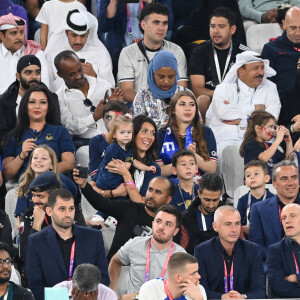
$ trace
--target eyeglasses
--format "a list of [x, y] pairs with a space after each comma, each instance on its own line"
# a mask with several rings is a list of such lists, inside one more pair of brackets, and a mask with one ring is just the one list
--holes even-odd
[[90, 107], [91, 114], [92, 113], [94, 113], [96, 108], [91, 101], [92, 100], [90, 100], [87, 98], [83, 101], [85, 106]]
[[2, 267], [4, 264], [5, 263], [9, 266], [11, 266], [13, 262], [13, 259], [9, 258], [8, 258], [5, 260], [0, 259], [0, 266]]

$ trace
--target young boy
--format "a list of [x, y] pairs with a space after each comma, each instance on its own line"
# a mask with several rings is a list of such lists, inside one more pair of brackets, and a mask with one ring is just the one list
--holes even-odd
[[195, 154], [187, 149], [183, 149], [178, 151], [173, 155], [172, 160], [172, 173], [177, 176], [178, 180], [174, 194], [173, 193], [171, 204], [178, 207], [178, 209], [182, 212], [188, 208], [191, 203], [197, 196], [197, 192], [199, 187], [194, 183], [194, 177], [198, 171]]
[[245, 166], [244, 171], [245, 181], [245, 185], [250, 188], [250, 191], [239, 199], [237, 208], [240, 213], [241, 217], [242, 229], [245, 234], [249, 235], [249, 227], [250, 213], [252, 205], [257, 202], [270, 198], [275, 195], [265, 188], [266, 183], [268, 183], [270, 179], [270, 175], [268, 173], [268, 169], [265, 163], [261, 161], [257, 160], [252, 160]]

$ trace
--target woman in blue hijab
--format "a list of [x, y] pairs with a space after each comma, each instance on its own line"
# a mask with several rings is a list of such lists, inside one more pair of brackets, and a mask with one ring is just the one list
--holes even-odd
[[179, 91], [187, 90], [185, 87], [177, 85], [179, 77], [176, 58], [170, 51], [162, 50], [157, 52], [153, 59], [149, 62], [147, 81], [147, 87], [143, 88], [137, 93], [133, 103], [133, 110], [134, 116], [141, 115], [145, 115], [153, 119], [159, 129], [167, 123], [169, 118], [169, 112], [168, 110], [171, 98]]

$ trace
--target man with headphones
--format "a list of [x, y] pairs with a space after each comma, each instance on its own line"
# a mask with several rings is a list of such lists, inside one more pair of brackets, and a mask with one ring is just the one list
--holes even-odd
[[187, 229], [189, 233], [192, 233], [192, 239], [190, 236], [186, 251], [193, 255], [195, 246], [209, 239], [218, 234], [214, 230], [212, 226], [212, 222], [214, 221], [214, 214], [216, 209], [222, 204], [221, 199], [223, 184], [222, 179], [217, 174], [211, 173], [205, 173], [201, 178], [199, 185], [198, 196], [191, 204], [188, 209], [183, 212], [183, 217], [182, 224], [186, 230]]

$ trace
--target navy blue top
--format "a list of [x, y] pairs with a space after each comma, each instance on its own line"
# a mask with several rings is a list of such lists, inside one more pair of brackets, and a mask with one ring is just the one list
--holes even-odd
[[89, 165], [89, 169], [90, 175], [93, 181], [97, 180], [93, 178], [93, 177], [98, 170], [99, 166], [100, 166], [105, 154], [106, 148], [107, 148], [109, 144], [107, 140], [107, 138], [105, 134], [100, 134], [90, 139], [89, 146], [89, 161], [90, 159]]
[[[250, 191], [247, 193], [239, 198], [237, 208], [240, 214], [241, 218], [241, 222], [243, 226], [246, 225], [247, 225], [247, 214], [246, 216], [247, 211], [248, 199]], [[248, 220], [250, 220], [250, 216], [251, 210], [252, 205], [257, 202], [262, 201], [264, 197], [264, 195], [260, 198], [258, 199], [254, 197], [251, 194], [250, 211], [248, 216]], [[267, 189], [266, 190], [266, 199], [268, 199], [274, 196], [276, 196], [272, 193]]]
[[[32, 193], [30, 191], [26, 197], [25, 194], [22, 198], [18, 197], [16, 207], [14, 214], [16, 216], [20, 216], [22, 212], [24, 212], [25, 209], [30, 206], [33, 206], [33, 202], [31, 201], [32, 197]], [[60, 177], [62, 184], [62, 188], [65, 189], [66, 189], [71, 192], [74, 198], [75, 199], [76, 199], [78, 190], [76, 184], [67, 176], [61, 173], [60, 172]]]
[[117, 142], [113, 143], [107, 147], [104, 157], [99, 167], [98, 175], [96, 180], [96, 184], [98, 188], [100, 188], [104, 190], [111, 190], [116, 188], [124, 181], [122, 176], [118, 174], [115, 174], [110, 172], [105, 168], [109, 162], [113, 159], [118, 159], [123, 161], [124, 162], [128, 161], [128, 159], [132, 159], [132, 152], [131, 148], [127, 148], [125, 151], [122, 147], [121, 148]]
[[[14, 136], [11, 138], [8, 143], [3, 150], [3, 155], [2, 159], [9, 157], [17, 157], [22, 151], [22, 143], [27, 139], [34, 138], [38, 139], [34, 142], [36, 145], [40, 145], [44, 144], [48, 146], [53, 149], [57, 156], [58, 162], [61, 162], [61, 154], [65, 152], [70, 152], [75, 153], [75, 148], [71, 136], [66, 128], [62, 126], [58, 126], [47, 123], [44, 127], [41, 132], [36, 132], [30, 128], [26, 129], [24, 133], [20, 144], [16, 144]], [[25, 172], [28, 164], [31, 151], [24, 161], [17, 175], [18, 179], [21, 174]]]
[[[264, 143], [253, 140], [251, 140], [246, 143], [244, 153], [244, 165], [245, 165], [252, 160], [259, 160], [258, 157], [261, 153], [268, 149], [267, 148], [266, 144], [269, 146], [273, 145], [271, 143]], [[273, 165], [285, 159], [285, 154], [278, 150], [277, 149], [275, 153], [273, 156], [266, 164], [268, 168], [268, 171], [270, 176], [272, 175], [272, 171]]]
[[175, 206], [182, 212], [185, 210], [186, 210], [190, 203], [186, 203], [187, 200], [194, 200], [198, 195], [197, 192], [199, 188], [199, 186], [195, 184], [194, 185], [193, 190], [194, 188], [194, 198], [192, 199], [192, 195], [189, 193], [180, 188], [178, 184], [176, 184], [175, 192], [173, 194], [172, 199], [170, 203], [171, 204]]

